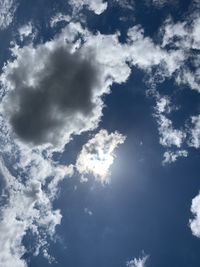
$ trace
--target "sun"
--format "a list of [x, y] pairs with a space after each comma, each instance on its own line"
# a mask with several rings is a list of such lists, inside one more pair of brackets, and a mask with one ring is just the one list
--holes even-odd
[[86, 163], [89, 167], [92, 173], [96, 176], [102, 181], [100, 182], [107, 182], [107, 179], [110, 173], [109, 171], [112, 164], [113, 164], [114, 158], [110, 153], [104, 153], [106, 152], [102, 149], [99, 149], [98, 153], [97, 154], [89, 155], [89, 156]]
[[110, 169], [114, 161], [116, 155], [115, 151], [119, 144], [121, 144], [125, 141], [125, 137], [119, 133], [115, 132], [110, 134], [105, 130], [101, 129], [99, 133], [98, 133], [83, 146], [76, 163], [76, 168], [81, 175], [82, 173], [82, 177], [87, 179], [87, 174], [92, 174], [96, 180], [104, 184], [109, 182], [111, 174]]

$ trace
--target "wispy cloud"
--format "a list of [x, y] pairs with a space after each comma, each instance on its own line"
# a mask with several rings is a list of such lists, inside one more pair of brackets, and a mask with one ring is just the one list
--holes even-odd
[[17, 6], [17, 2], [16, 4], [15, 0], [1, 0], [0, 3], [0, 29], [5, 29], [12, 23]]
[[129, 267], [146, 267], [146, 263], [149, 257], [150, 256], [144, 255], [143, 257], [139, 258], [135, 258], [127, 262], [126, 266]]
[[70, 0], [70, 2], [72, 6], [75, 10], [75, 11], [79, 11], [83, 8], [85, 7], [90, 10], [94, 12], [97, 15], [99, 15], [104, 12], [107, 8], [107, 1], [101, 0]]

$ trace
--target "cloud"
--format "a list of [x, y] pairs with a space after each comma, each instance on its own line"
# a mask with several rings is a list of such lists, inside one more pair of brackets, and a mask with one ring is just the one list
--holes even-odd
[[193, 235], [199, 238], [200, 238], [200, 192], [194, 199], [193, 197], [191, 208], [191, 212], [193, 213], [194, 217], [195, 218], [191, 219], [189, 223], [190, 225], [191, 230]]
[[[175, 33], [165, 38], [165, 43], [155, 43], [153, 39], [146, 36], [141, 26], [139, 25], [128, 30], [127, 39], [121, 44], [119, 40], [120, 34], [117, 32], [113, 34], [105, 35], [98, 32], [94, 34], [79, 24], [71, 22], [51, 41], [36, 46], [30, 45], [22, 47], [15, 45], [12, 49], [13, 56], [5, 65], [0, 78], [2, 86], [0, 96], [4, 104], [0, 114], [0, 149], [2, 158], [1, 171], [6, 183], [4, 190], [7, 196], [6, 200], [8, 204], [1, 209], [4, 218], [1, 225], [0, 234], [4, 243], [0, 244], [3, 249], [0, 258], [1, 266], [27, 266], [21, 257], [26, 252], [21, 242], [29, 229], [37, 236], [39, 247], [35, 253], [36, 256], [42, 248], [42, 244], [48, 245], [40, 229], [45, 227], [46, 234], [52, 237], [55, 232], [56, 225], [60, 223], [62, 215], [59, 210], [54, 210], [52, 203], [57, 194], [59, 184], [65, 177], [73, 174], [74, 166], [63, 166], [52, 161], [52, 150], [62, 151], [63, 147], [67, 144], [74, 134], [80, 134], [85, 131], [92, 131], [97, 127], [102, 115], [103, 103], [102, 96], [109, 93], [113, 83], [121, 84], [126, 82], [131, 73], [131, 67], [135, 66], [143, 70], [152, 77], [150, 85], [163, 81], [167, 77], [173, 77], [177, 83], [181, 84], [178, 79], [183, 70], [187, 70], [186, 63], [192, 48], [197, 47], [198, 41], [198, 24], [195, 19], [190, 39], [192, 44], [185, 42], [184, 31], [175, 43], [171, 41]], [[119, 144], [124, 142], [124, 136], [116, 132], [109, 134], [103, 129], [84, 145], [77, 159], [76, 168], [84, 176], [90, 174], [94, 175], [97, 180], [104, 183], [108, 181], [109, 168], [113, 162], [116, 148]], [[185, 139], [185, 131], [174, 129], [173, 123], [167, 116], [171, 110], [169, 98], [165, 97], [157, 105], [157, 117], [160, 134], [160, 143], [167, 147], [174, 146], [180, 148]], [[146, 262], [142, 258], [132, 260], [132, 264], [140, 266]], [[81, 77], [81, 83], [74, 79], [72, 73]], [[9, 230], [7, 224], [9, 220], [13, 232]], [[196, 69], [198, 69], [198, 62], [193, 61]], [[88, 7], [92, 8], [92, 3], [87, 2]], [[47, 147], [48, 141], [53, 146]], [[93, 166], [87, 163], [92, 161]], [[35, 146], [29, 146], [29, 142]], [[32, 130], [28, 129], [31, 124]], [[52, 88], [56, 88], [56, 93]], [[20, 142], [16, 136], [20, 137]], [[93, 9], [97, 10], [93, 5]]]
[[160, 144], [167, 147], [175, 146], [179, 148], [180, 148], [186, 136], [186, 135], [183, 131], [176, 129], [173, 128], [172, 121], [165, 116], [161, 114], [160, 114], [157, 121], [158, 123], [158, 127], [160, 138]]
[[[174, 23], [171, 18], [168, 18], [163, 25], [160, 30], [162, 34], [162, 42], [161, 47], [166, 48], [170, 51], [176, 50], [180, 52], [181, 50], [184, 55], [184, 59], [180, 65], [180, 67], [175, 75], [175, 80], [178, 85], [184, 84], [188, 86], [192, 89], [199, 91], [200, 73], [199, 55], [195, 52], [199, 50], [200, 40], [199, 36], [200, 30], [200, 21], [199, 17], [195, 12], [188, 17], [188, 20], [181, 22]], [[190, 64], [186, 63], [190, 62]]]
[[35, 36], [36, 35], [35, 30], [31, 22], [30, 22], [26, 24], [21, 26], [18, 30], [19, 34], [20, 41], [24, 41], [27, 38], [31, 38], [32, 40]]
[[147, 1], [148, 5], [152, 5], [158, 8], [161, 8], [165, 6], [166, 5], [173, 5], [177, 4], [178, 1], [176, 0], [149, 0]]
[[99, 33], [95, 35], [84, 29], [77, 23], [71, 23], [53, 40], [35, 47], [30, 45], [20, 48], [16, 45], [12, 50], [14, 60], [8, 61], [1, 76], [1, 82], [6, 93], [4, 100], [4, 108], [3, 112], [7, 117], [14, 132], [23, 141], [35, 145], [51, 144], [58, 147], [63, 147], [69, 140], [73, 134], [79, 134], [85, 131], [96, 128], [102, 115], [103, 104], [101, 99], [102, 95], [110, 92], [110, 86], [115, 82], [119, 84], [126, 81], [131, 72], [128, 60], [132, 51], [129, 50], [129, 46], [120, 44], [118, 38], [118, 34], [108, 35], [103, 35]]
[[135, 9], [135, 0], [112, 0], [111, 3], [111, 4], [120, 6], [121, 8], [130, 10], [134, 11]]
[[[21, 140], [32, 143], [35, 145], [46, 143], [56, 144], [64, 126], [68, 128], [68, 132], [73, 132], [74, 128], [78, 129], [79, 127], [84, 128], [85, 121], [89, 120], [94, 111], [97, 104], [94, 99], [93, 92], [94, 88], [99, 86], [98, 75], [98, 70], [94, 63], [89, 59], [82, 58], [78, 53], [70, 53], [67, 48], [56, 46], [50, 49], [42, 45], [35, 49], [28, 47], [22, 50], [15, 61], [8, 66], [7, 81], [13, 86], [13, 90], [8, 97], [5, 103], [7, 116], [14, 131]], [[29, 58], [23, 57], [29, 53]]]
[[[73, 166], [63, 166], [52, 160], [52, 152], [56, 150], [62, 152], [63, 147], [68, 143], [73, 134], [80, 134], [84, 131], [91, 130], [97, 127], [102, 114], [103, 103], [101, 99], [102, 95], [110, 92], [110, 87], [114, 82], [119, 84], [126, 81], [131, 72], [128, 62], [129, 52], [125, 45], [120, 44], [118, 33], [110, 35], [105, 35], [98, 33], [94, 35], [77, 23], [70, 23], [53, 40], [36, 46], [30, 45], [20, 47], [16, 45], [12, 48], [12, 58], [5, 64], [1, 77], [1, 89], [0, 96], [2, 103], [0, 113], [0, 149], [2, 158], [1, 165], [1, 172], [5, 181], [4, 192], [6, 204], [1, 207], [2, 218], [0, 232], [3, 248], [0, 253], [0, 265], [7, 267], [13, 265], [19, 267], [26, 266], [26, 262], [22, 258], [26, 250], [22, 242], [28, 231], [32, 232], [37, 242], [31, 245], [35, 255], [41, 253], [47, 256], [48, 243], [47, 239], [55, 234], [56, 225], [60, 224], [62, 215], [59, 210], [53, 210], [53, 202], [58, 193], [60, 183], [63, 179], [72, 175], [74, 170]], [[114, 149], [125, 139], [119, 133], [105, 134], [103, 152], [106, 148], [106, 142], [110, 154], [109, 158], [110, 164], [114, 158]], [[62, 86], [65, 80], [67, 85], [73, 84], [77, 95], [75, 95], [70, 86], [66, 92]], [[82, 83], [70, 77], [68, 78], [69, 73], [80, 74]], [[52, 120], [54, 114], [52, 108], [57, 110], [56, 114], [59, 124]], [[59, 142], [52, 146], [44, 145], [46, 141], [54, 143]], [[33, 132], [29, 132], [28, 126], [31, 122], [33, 128]], [[19, 132], [24, 126], [27, 131]], [[32, 142], [36, 146], [30, 146], [28, 141]], [[45, 119], [50, 120], [51, 128]], [[53, 89], [54, 85], [57, 90], [56, 95]], [[81, 85], [84, 91], [79, 91]], [[62, 99], [63, 94], [68, 96]], [[49, 126], [45, 129], [46, 122]], [[21, 138], [16, 138], [17, 133]], [[46, 90], [49, 85], [50, 91]], [[69, 68], [69, 61], [72, 66]], [[7, 222], [9, 222], [9, 230]]]
[[147, 256], [143, 256], [142, 258], [134, 258], [133, 260], [127, 261], [126, 266], [129, 267], [145, 267], [146, 265], [147, 259], [148, 261], [149, 256], [145, 255]]
[[110, 168], [114, 161], [115, 155], [115, 151], [119, 144], [124, 144], [125, 138], [121, 133], [115, 132], [110, 134], [105, 130], [101, 130], [97, 134], [84, 145], [77, 159], [76, 164], [76, 168], [81, 175], [86, 176], [92, 174], [96, 179], [102, 183], [108, 183], [110, 174]]
[[15, 11], [16, 11], [17, 5], [14, 0], [1, 0], [0, 3], [1, 8], [0, 9], [0, 29], [3, 30], [5, 29], [12, 23]]
[[156, 100], [155, 115], [154, 115], [156, 119], [158, 124], [158, 128], [160, 139], [160, 144], [164, 146], [165, 147], [169, 147], [174, 146], [180, 148], [182, 144], [186, 137], [186, 133], [182, 130], [174, 129], [172, 121], [168, 118], [167, 119], [166, 114], [169, 114], [172, 110], [170, 99], [169, 97], [165, 96], [160, 96], [159, 93], [155, 92], [156, 93], [153, 93]]
[[85, 7], [92, 11], [97, 15], [99, 15], [104, 12], [107, 8], [107, 1], [101, 0], [70, 0], [70, 3], [75, 10], [79, 10]]
[[[0, 255], [0, 265], [7, 267], [11, 266], [22, 267], [28, 266], [22, 258], [26, 250], [22, 243], [22, 241], [29, 229], [37, 239], [37, 247], [34, 248], [34, 241], [33, 244], [33, 250], [35, 251], [35, 255], [38, 255], [39, 251], [47, 250], [48, 246], [47, 237], [53, 238], [55, 231], [56, 225], [60, 224], [62, 216], [59, 210], [53, 210], [51, 201], [55, 198], [55, 187], [53, 190], [47, 179], [50, 175], [53, 176], [54, 185], [57, 189], [58, 183], [68, 172], [64, 173], [66, 168], [61, 171], [60, 167], [56, 167], [51, 164], [40, 155], [38, 153], [34, 155], [32, 151], [26, 151], [25, 155], [21, 155], [17, 163], [15, 161], [15, 169], [18, 174], [15, 178], [7, 168], [3, 159], [1, 159], [0, 166], [0, 171], [6, 182], [4, 190], [7, 197], [6, 205], [1, 208], [1, 214], [0, 233], [1, 237], [0, 244], [1, 248]], [[49, 189], [45, 192], [42, 188], [44, 185]], [[25, 178], [26, 182], [23, 181], [21, 177]], [[19, 151], [23, 154], [25, 152]]]
[[192, 125], [189, 128], [189, 136], [190, 134], [189, 138], [188, 145], [197, 149], [200, 148], [200, 115], [196, 115], [198, 116], [193, 116], [191, 117], [191, 121]]
[[56, 15], [51, 18], [50, 25], [52, 28], [56, 26], [59, 22], [64, 22], [62, 21], [69, 22], [71, 19], [69, 15], [65, 15], [61, 13], [57, 13]]
[[163, 163], [162, 161], [163, 165], [175, 162], [179, 157], [186, 157], [188, 156], [188, 152], [185, 150], [179, 150], [175, 151], [166, 151], [163, 156], [164, 158]]
[[94, 215], [93, 214], [93, 213], [90, 209], [86, 208], [84, 208], [84, 213], [90, 216]]

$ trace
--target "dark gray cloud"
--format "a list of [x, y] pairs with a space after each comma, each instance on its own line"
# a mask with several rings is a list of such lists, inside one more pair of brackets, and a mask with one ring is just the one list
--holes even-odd
[[18, 68], [13, 68], [12, 72], [7, 77], [14, 86], [14, 89], [8, 98], [9, 111], [7, 113], [9, 117], [10, 123], [14, 131], [21, 140], [32, 143], [36, 145], [48, 142], [55, 143], [60, 131], [65, 124], [69, 125], [75, 121], [77, 116], [81, 115], [87, 118], [94, 108], [95, 104], [93, 100], [93, 90], [98, 84], [98, 72], [97, 67], [93, 64], [92, 60], [85, 59], [77, 52], [72, 54], [64, 47], [58, 47], [51, 51], [47, 51], [48, 55], [42, 63], [42, 68], [36, 65], [42, 62], [35, 62], [35, 68], [38, 68], [36, 78], [32, 85], [23, 82], [23, 75], [26, 76], [26, 68], [21, 68], [19, 63]]

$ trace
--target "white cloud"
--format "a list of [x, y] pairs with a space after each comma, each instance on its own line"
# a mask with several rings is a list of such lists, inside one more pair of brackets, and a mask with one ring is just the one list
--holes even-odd
[[[5, 164], [2, 159], [1, 171], [5, 181], [4, 193], [7, 197], [7, 205], [1, 208], [2, 218], [0, 232], [3, 248], [0, 253], [0, 264], [5, 267], [14, 265], [18, 267], [26, 266], [26, 264], [21, 258], [26, 251], [22, 244], [22, 240], [28, 230], [32, 231], [38, 240], [34, 255], [38, 255], [41, 250], [47, 255], [45, 251], [48, 247], [47, 236], [53, 236], [56, 225], [60, 223], [62, 215], [59, 210], [52, 209], [52, 202], [57, 195], [58, 185], [64, 178], [72, 175], [74, 166], [63, 166], [52, 161], [52, 152], [56, 150], [62, 152], [63, 147], [71, 138], [72, 133], [79, 134], [87, 130], [91, 130], [96, 128], [101, 117], [103, 104], [101, 100], [102, 95], [110, 92], [110, 87], [113, 82], [120, 83], [125, 82], [129, 76], [131, 71], [128, 63], [128, 59], [130, 54], [127, 46], [119, 43], [118, 34], [108, 35], [103, 35], [99, 33], [95, 35], [91, 34], [87, 29], [83, 29], [78, 23], [70, 23], [55, 39], [46, 43], [33, 47], [31, 44], [20, 48], [16, 45], [12, 49], [13, 56], [12, 60], [8, 61], [3, 70], [1, 77], [2, 88], [0, 97], [4, 104], [10, 92], [14, 92], [23, 84], [34, 87], [38, 82], [38, 78], [42, 73], [44, 63], [50, 53], [59, 47], [66, 47], [70, 53], [80, 53], [81, 57], [88, 58], [92, 55], [99, 69], [99, 80], [98, 85], [93, 91], [92, 95], [94, 103], [92, 112], [87, 116], [78, 115], [70, 118], [68, 125], [65, 126], [58, 146], [41, 145], [33, 147], [17, 139], [11, 127], [6, 114], [5, 109], [1, 105], [0, 124], [1, 128], [0, 137], [0, 149], [2, 157], [7, 159]], [[114, 150], [119, 144], [124, 142], [124, 137], [118, 133], [109, 134], [105, 131], [99, 133], [97, 143], [103, 145], [102, 151], [106, 153], [109, 164], [105, 164], [103, 173], [101, 172], [102, 177], [109, 172], [109, 168], [114, 159]], [[42, 235], [41, 228], [47, 233]], [[10, 222], [9, 230], [7, 222]], [[16, 79], [10, 79], [15, 76]], [[101, 149], [99, 146], [99, 153]]]
[[[151, 38], [145, 37], [143, 29], [139, 26], [129, 29], [127, 40], [123, 44], [119, 42], [119, 33], [104, 35], [98, 32], [94, 35], [78, 23], [71, 22], [51, 41], [35, 46], [31, 45], [22, 47], [15, 46], [12, 50], [14, 57], [5, 65], [1, 79], [2, 86], [1, 99], [5, 95], [4, 101], [10, 93], [15, 91], [23, 84], [32, 88], [40, 82], [39, 78], [44, 74], [44, 65], [50, 54], [60, 47], [66, 49], [72, 55], [77, 54], [83, 59], [91, 60], [98, 69], [98, 82], [92, 91], [92, 110], [87, 116], [79, 112], [68, 117], [57, 137], [59, 143], [55, 145], [45, 145], [30, 147], [17, 139], [8, 123], [5, 110], [1, 110], [0, 119], [1, 132], [0, 137], [0, 149], [2, 157], [7, 160], [6, 164], [2, 159], [1, 170], [6, 182], [5, 192], [9, 192], [8, 205], [3, 208], [2, 212], [4, 218], [0, 227], [1, 245], [4, 249], [0, 253], [0, 263], [5, 267], [13, 265], [19, 267], [26, 266], [21, 257], [26, 250], [22, 245], [22, 239], [29, 228], [40, 237], [40, 227], [45, 225], [48, 235], [53, 235], [56, 225], [60, 223], [61, 215], [59, 211], [52, 208], [52, 202], [56, 195], [59, 183], [66, 176], [70, 176], [73, 172], [73, 166], [60, 166], [52, 161], [52, 151], [56, 150], [61, 151], [65, 145], [71, 139], [73, 135], [92, 130], [97, 127], [102, 115], [103, 103], [101, 97], [110, 92], [110, 88], [113, 83], [125, 83], [131, 72], [131, 66], [136, 66], [151, 74], [153, 67], [157, 66], [159, 74], [164, 77], [175, 76], [185, 65], [185, 61], [188, 57], [185, 51], [189, 52], [190, 43], [186, 44], [183, 37], [180, 46], [168, 50], [166, 47], [175, 34], [168, 35], [162, 45], [156, 44]], [[115, 153], [115, 148], [125, 140], [124, 136], [116, 132], [109, 134], [103, 129], [84, 145], [76, 163], [77, 170], [83, 175], [92, 174], [101, 182], [108, 182], [109, 169], [113, 162]], [[168, 98], [163, 98], [157, 105], [157, 117], [159, 128], [161, 144], [168, 147], [173, 145], [180, 148], [186, 136], [184, 131], [175, 129], [171, 120], [165, 116], [170, 110]], [[76, 2], [77, 6], [85, 4], [97, 14], [103, 12], [107, 5], [101, 1]], [[194, 22], [192, 33], [193, 47], [197, 47], [199, 23]], [[132, 260], [132, 266], [143, 266], [146, 262], [145, 258]], [[168, 155], [170, 160], [174, 161], [174, 156]], [[181, 36], [185, 35], [183, 26]], [[13, 227], [8, 228], [6, 221]], [[194, 63], [196, 67], [198, 70], [198, 63]], [[45, 244], [44, 240], [39, 244]], [[196, 140], [192, 142], [198, 144]], [[15, 178], [14, 174], [18, 173]], [[47, 188], [46, 192], [43, 188]]]
[[41, 151], [37, 149], [30, 149], [23, 144], [19, 145], [15, 142], [8, 130], [1, 116], [1, 122], [0, 145], [1, 149], [0, 172], [4, 180], [4, 186], [3, 190], [4, 194], [5, 205], [1, 207], [0, 235], [1, 237], [0, 244], [1, 248], [0, 255], [0, 265], [7, 267], [11, 266], [22, 267], [27, 266], [26, 262], [21, 258], [24, 254], [26, 250], [22, 243], [22, 241], [28, 230], [32, 231], [37, 240], [37, 247], [32, 246], [37, 256], [40, 251], [48, 249], [47, 237], [53, 238], [55, 231], [56, 225], [60, 224], [62, 215], [59, 210], [54, 210], [52, 206], [52, 201], [57, 195], [58, 184], [66, 177], [72, 175], [73, 171], [72, 167], [57, 165], [51, 161], [50, 155]]
[[70, 2], [74, 9], [79, 10], [83, 8], [84, 6], [95, 13], [95, 14], [99, 15], [104, 12], [107, 8], [107, 1], [99, 0], [70, 0]]
[[30, 22], [26, 24], [21, 26], [18, 30], [20, 39], [22, 41], [28, 37], [30, 37], [32, 39], [34, 38], [36, 34], [35, 31], [35, 30], [31, 22]]
[[126, 265], [128, 267], [144, 267], [146, 266], [147, 258], [148, 260], [149, 256], [144, 256], [141, 258], [134, 258], [134, 259], [127, 262]]
[[176, 146], [176, 147], [180, 148], [182, 144], [186, 137], [186, 133], [182, 130], [174, 129], [172, 121], [168, 118], [167, 119], [166, 114], [169, 114], [172, 110], [171, 102], [169, 97], [165, 96], [160, 96], [159, 93], [155, 92], [154, 97], [156, 98], [155, 117], [157, 121], [159, 134], [160, 138], [160, 144], [166, 147]]
[[[51, 55], [61, 48], [68, 51], [73, 56], [76, 52], [80, 57], [81, 59], [91, 61], [91, 64], [98, 68], [98, 80], [92, 89], [91, 99], [89, 100], [92, 104], [89, 114], [74, 111], [72, 115], [68, 114], [63, 117], [59, 115], [58, 122], [64, 126], [56, 132], [55, 136], [51, 130], [51, 135], [47, 136], [47, 141], [51, 143], [57, 143], [57, 147], [63, 147], [69, 140], [72, 134], [79, 134], [84, 131], [91, 130], [97, 127], [99, 121], [102, 115], [103, 104], [101, 100], [101, 96], [106, 93], [109, 93], [110, 87], [114, 82], [119, 84], [125, 82], [130, 75], [131, 71], [128, 61], [132, 52], [130, 49], [131, 45], [121, 44], [118, 39], [118, 34], [107, 35], [103, 35], [99, 33], [92, 35], [87, 29], [83, 29], [78, 23], [70, 23], [55, 39], [44, 44], [41, 44], [34, 48], [31, 45], [20, 48], [16, 46], [12, 49], [13, 55], [16, 59], [7, 63], [1, 76], [1, 80], [5, 92], [11, 91], [14, 92], [25, 86], [30, 88], [38, 86], [45, 69], [46, 63]], [[11, 114], [15, 114], [14, 109], [18, 109], [20, 107], [6, 104], [6, 108], [11, 108]], [[6, 103], [9, 92], [4, 99]], [[15, 103], [17, 104], [19, 100], [16, 99]], [[9, 115], [9, 111], [5, 113]], [[26, 138], [30, 138], [30, 136], [26, 136]], [[79, 37], [77, 41], [77, 36]]]
[[69, 15], [61, 14], [63, 13], [58, 13], [53, 17], [51, 18], [50, 25], [52, 28], [56, 26], [59, 22], [63, 21], [68, 22], [72, 19], [71, 18]]
[[[16, 177], [12, 176], [6, 167], [3, 159], [1, 159], [0, 168], [1, 173], [5, 180], [6, 184], [4, 190], [7, 197], [6, 205], [1, 208], [1, 214], [0, 233], [1, 237], [0, 244], [1, 248], [0, 255], [0, 264], [5, 267], [14, 266], [21, 267], [27, 266], [25, 262], [21, 258], [26, 251], [22, 244], [22, 240], [28, 230], [31, 230], [37, 237], [41, 241], [37, 243], [38, 251], [34, 254], [38, 254], [40, 249], [47, 249], [47, 244], [46, 237], [53, 237], [56, 225], [60, 224], [62, 216], [59, 210], [53, 210], [51, 201], [56, 197], [56, 189], [58, 186], [58, 182], [69, 174], [64, 169], [60, 171], [60, 167], [53, 166], [39, 154], [32, 155], [27, 152], [24, 156], [20, 156], [18, 163], [19, 166], [15, 165], [16, 172], [18, 173]], [[55, 179], [54, 184], [55, 188], [51, 188], [47, 178], [52, 174], [52, 180]], [[43, 185], [47, 187], [47, 191], [42, 189]], [[47, 232], [45, 236], [43, 236], [43, 231]], [[19, 152], [23, 155], [23, 150]], [[23, 160], [23, 165], [19, 162]]]
[[144, 36], [144, 30], [140, 27], [142, 26], [134, 26], [133, 28], [129, 29], [128, 33], [130, 48], [130, 54], [132, 58], [132, 59], [131, 63], [146, 71], [150, 71], [151, 70], [153, 66], [157, 66], [162, 67], [165, 71], [165, 75], [168, 76], [172, 75], [179, 67], [184, 59], [184, 55], [182, 51], [175, 51], [177, 50], [168, 51], [164, 49], [158, 45], [154, 43], [152, 39]]
[[81, 151], [77, 159], [76, 164], [76, 168], [81, 175], [86, 176], [91, 173], [96, 179], [102, 183], [108, 183], [110, 174], [110, 168], [114, 161], [115, 155], [115, 151], [119, 144], [121, 144], [125, 141], [125, 137], [120, 133], [116, 132], [109, 134], [106, 130], [102, 130], [99, 132], [83, 146]]
[[[169, 51], [176, 50], [184, 54], [184, 59], [180, 65], [180, 67], [176, 73], [175, 77], [175, 81], [176, 81], [178, 85], [186, 84], [192, 89], [197, 90], [199, 93], [200, 89], [199, 87], [200, 81], [200, 69], [199, 56], [194, 54], [193, 49], [198, 49], [200, 45], [200, 40], [199, 36], [200, 30], [200, 21], [199, 16], [194, 13], [190, 16], [188, 20], [181, 22], [174, 23], [171, 18], [167, 19], [163, 26], [161, 27], [162, 37], [162, 42], [161, 47], [164, 48], [168, 47]], [[187, 64], [188, 60], [190, 60], [190, 64], [192, 65], [192, 69], [189, 68]]]
[[161, 114], [158, 117], [157, 121], [158, 123], [158, 127], [160, 138], [160, 144], [167, 147], [175, 146], [179, 148], [180, 148], [183, 142], [186, 137], [186, 135], [183, 131], [175, 129], [173, 127], [172, 121], [165, 116]]
[[16, 10], [17, 5], [14, 0], [0, 0], [0, 29], [5, 29], [11, 24], [13, 20], [14, 14]]
[[163, 156], [164, 158], [163, 162], [164, 166], [166, 164], [175, 162], [179, 157], [186, 157], [188, 156], [188, 152], [185, 150], [178, 150], [176, 151], [166, 151]]
[[191, 119], [192, 125], [190, 126], [188, 132], [189, 130], [189, 140], [188, 145], [197, 149], [200, 148], [200, 115], [196, 116], [192, 116]]
[[191, 208], [191, 212], [193, 213], [194, 217], [194, 218], [190, 220], [190, 227], [192, 231], [193, 235], [199, 238], [200, 238], [200, 192], [194, 199], [193, 197]]
[[170, 113], [172, 108], [171, 107], [171, 102], [169, 97], [167, 96], [163, 96], [161, 97], [157, 92], [156, 95], [157, 100], [156, 98], [157, 101], [156, 102], [156, 107], [155, 107], [157, 114], [168, 113]]

